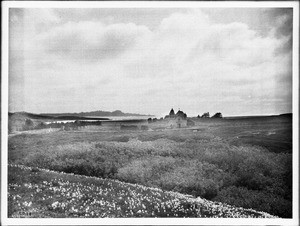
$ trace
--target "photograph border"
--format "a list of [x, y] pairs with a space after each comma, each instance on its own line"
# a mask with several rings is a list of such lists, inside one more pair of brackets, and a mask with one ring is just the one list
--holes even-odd
[[[192, 1], [188, 2], [182, 1], [178, 2], [164, 1], [153, 2], [151, 1], [105, 1], [99, 2], [91, 1], [87, 2], [79, 1], [66, 1], [62, 2], [54, 1], [2, 1], [2, 23], [1, 64], [2, 68], [1, 73], [1, 224], [4, 225], [202, 225], [284, 225], [299, 225], [299, 142], [299, 45], [299, 2], [293, 1], [285, 1], [263, 2], [252, 1], [242, 2], [231, 1], [225, 2], [196, 2]], [[8, 81], [9, 53], [9, 9], [12, 8], [134, 8], [139, 8], [240, 8], [284, 8], [288, 7], [293, 8], [293, 95], [292, 99], [293, 119], [293, 218], [289, 219], [256, 219], [252, 218], [248, 219], [240, 218], [235, 219], [221, 218], [212, 219], [208, 218], [116, 218], [112, 219], [108, 218], [97, 219], [93, 218], [69, 218], [65, 219], [59, 218], [39, 219], [23, 218], [17, 219], [7, 218], [7, 173], [8, 117], [8, 90], [9, 85]]]

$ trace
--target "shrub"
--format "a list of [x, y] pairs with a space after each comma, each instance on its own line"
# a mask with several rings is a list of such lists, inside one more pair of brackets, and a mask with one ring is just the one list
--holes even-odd
[[101, 135], [92, 133], [85, 134], [60, 132], [43, 135], [35, 135], [23, 134], [9, 138], [8, 156], [11, 163], [40, 167], [54, 170], [93, 176], [115, 178], [129, 182], [158, 187], [163, 189], [176, 191], [206, 198], [225, 202], [239, 206], [255, 208], [281, 216], [291, 216], [292, 186], [292, 154], [272, 153], [263, 148], [246, 145], [237, 147], [224, 140], [214, 136], [208, 132], [195, 133], [188, 131], [145, 132], [141, 131], [137, 133], [101, 133]]
[[219, 113], [215, 113], [212, 117], [213, 118], [222, 118], [222, 116], [223, 118], [222, 113], [218, 112]]
[[142, 159], [138, 159], [133, 161], [129, 164], [119, 169], [116, 177], [121, 180], [123, 180], [127, 182], [138, 183], [149, 185], [153, 185], [152, 183], [155, 179], [159, 178], [162, 174], [169, 171], [173, 169], [175, 164], [175, 159], [171, 157], [151, 157], [153, 158]]
[[210, 116], [209, 112], [205, 112], [207, 113], [203, 113], [201, 117], [202, 118], [209, 118]]
[[27, 119], [26, 118], [25, 123], [23, 126], [23, 130], [28, 130], [33, 129], [34, 125], [33, 121], [31, 119]]
[[52, 160], [52, 159], [49, 154], [46, 154], [42, 152], [37, 152], [35, 153], [31, 153], [27, 156], [25, 158], [23, 161], [24, 161], [25, 165], [38, 167], [49, 168], [51, 166]]
[[207, 163], [202, 163], [195, 160], [189, 161], [181, 160], [170, 157], [154, 157], [146, 159], [138, 159], [123, 167], [118, 170], [117, 178], [128, 182], [145, 184], [143, 185], [157, 186], [167, 190], [171, 190], [179, 192], [191, 194], [195, 196], [199, 196], [210, 199], [217, 195], [219, 187], [221, 187], [223, 182], [221, 179], [224, 172], [219, 170], [214, 165]]
[[216, 196], [218, 192], [219, 186], [217, 181], [203, 177], [197, 176], [192, 172], [192, 174], [188, 174], [190, 173], [184, 171], [184, 168], [181, 168], [181, 172], [177, 169], [164, 175], [158, 180], [155, 183], [164, 189], [169, 190], [173, 190], [178, 192], [190, 194], [197, 197], [199, 196], [205, 198], [210, 199]]
[[269, 213], [275, 215], [288, 218], [292, 217], [292, 205], [291, 201], [289, 201], [279, 196], [269, 193], [251, 190], [241, 187], [231, 186], [221, 190], [219, 194], [212, 200], [246, 208], [252, 208], [260, 211], [264, 211]]

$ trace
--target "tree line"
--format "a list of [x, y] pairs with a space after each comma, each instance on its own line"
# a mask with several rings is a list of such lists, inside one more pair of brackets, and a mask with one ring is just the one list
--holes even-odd
[[208, 112], [203, 113], [201, 116], [199, 115], [198, 114], [197, 118], [223, 118], [222, 113], [220, 112], [215, 113], [212, 117], [210, 117], [210, 113]]

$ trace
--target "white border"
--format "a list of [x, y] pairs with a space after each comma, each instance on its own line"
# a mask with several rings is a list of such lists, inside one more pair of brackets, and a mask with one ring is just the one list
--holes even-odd
[[297, 7], [299, 2], [293, 1], [260, 1], [262, 2], [246, 1], [239, 2], [233, 1], [222, 1], [206, 2], [184, 1], [3, 1], [3, 7], [18, 8], [193, 8], [197, 7], [206, 8], [278, 8]]
[[293, 153], [293, 218], [297, 220], [297, 225], [299, 225], [299, 1], [294, 9], [293, 16], [293, 98]]
[[8, 133], [8, 74], [8, 64], [9, 66], [8, 59], [8, 33], [8, 9], [2, 3], [1, 8], [1, 22], [2, 20], [1, 27], [1, 220], [2, 224], [6, 224], [7, 212], [7, 155]]
[[[77, 1], [79, 2], [39, 1], [11, 1], [7, 2], [3, 1], [1, 9], [2, 13], [2, 29], [1, 76], [1, 121], [1, 202], [1, 221], [2, 225], [89, 225], [157, 225], [198, 225], [202, 224], [209, 225], [299, 225], [299, 180], [298, 176], [299, 166], [299, 156], [298, 152], [299, 148], [298, 138], [299, 120], [298, 122], [299, 112], [299, 18], [299, 2], [240, 2], [157, 2], [149, 1], [145, 2], [141, 1], [119, 2], [115, 1], [107, 2], [87, 2]], [[294, 185], [293, 194], [293, 219], [229, 219], [219, 218], [215, 219], [199, 218], [189, 218], [185, 219], [181, 218], [130, 218], [98, 219], [80, 219], [76, 218], [60, 219], [11, 219], [7, 218], [7, 147], [8, 93], [8, 33], [8, 14], [9, 8], [97, 8], [192, 8], [196, 7], [207, 8], [214, 8], [218, 7], [227, 8], [279, 8], [290, 7], [294, 9], [293, 16], [293, 187]]]

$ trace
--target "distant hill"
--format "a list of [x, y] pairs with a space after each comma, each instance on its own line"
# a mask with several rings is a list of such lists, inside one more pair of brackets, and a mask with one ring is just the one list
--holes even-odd
[[117, 110], [112, 112], [106, 111], [94, 111], [90, 112], [72, 113], [46, 113], [38, 114], [30, 113], [22, 111], [23, 112], [13, 112], [15, 113], [9, 112], [8, 115], [8, 122], [9, 132], [17, 131], [21, 131], [25, 129], [24, 128], [27, 119], [33, 120], [33, 126], [35, 126], [42, 121], [48, 120], [52, 121], [65, 120], [109, 120], [108, 116], [109, 117], [114, 117], [118, 116], [122, 117], [129, 116], [150, 116], [152, 115], [147, 115], [128, 113], [124, 113], [119, 110]]
[[269, 119], [274, 118], [281, 117], [292, 118], [292, 113], [284, 113], [286, 114], [272, 115], [258, 115], [250, 116], [252, 115], [244, 116], [232, 116], [224, 117], [224, 119], [248, 119], [246, 120], [251, 119], [262, 119], [271, 118]]
[[46, 121], [72, 120], [110, 120], [107, 118], [103, 118], [97, 117], [97, 118], [72, 115], [54, 114], [48, 115], [50, 114], [36, 114], [25, 112], [17, 112], [13, 113], [9, 112], [8, 115], [8, 129], [9, 133], [16, 131], [17, 131], [29, 130], [25, 128], [26, 122], [26, 121], [30, 124], [31, 122], [31, 128], [32, 128], [41, 122]]
[[281, 114], [278, 116], [283, 117], [292, 117], [293, 116], [292, 113], [284, 113], [286, 114]]
[[[89, 117], [86, 119], [92, 119], [90, 118], [94, 116], [98, 118], [94, 118], [96, 119], [100, 119], [98, 117], [114, 117], [135, 116], [153, 116], [151, 115], [147, 115], [131, 113], [123, 113], [122, 111], [118, 110], [112, 112], [106, 111], [102, 111], [98, 110], [100, 111], [83, 112], [77, 113], [45, 113], [37, 114], [25, 112], [13, 112], [15, 113], [10, 112], [8, 113], [9, 117], [25, 118], [36, 119], [53, 119], [68, 120], [85, 119], [85, 117]], [[103, 118], [104, 120], [108, 118]]]
[[151, 115], [147, 115], [132, 113], [123, 113], [122, 111], [118, 110], [110, 112], [111, 111], [103, 111], [100, 110], [96, 111], [87, 112], [73, 113], [56, 113], [52, 114], [44, 113], [39, 115], [56, 116], [70, 116], [89, 117], [93, 116], [102, 117], [108, 117], [125, 116], [153, 116]]
[[70, 114], [36, 114], [25, 112], [17, 112], [13, 113], [9, 112], [8, 114], [9, 116], [9, 120], [16, 119], [21, 120], [30, 119], [43, 120], [43, 119], [47, 120], [51, 119], [52, 120], [94, 120], [108, 120], [108, 118], [90, 118], [92, 117], [86, 118], [82, 116]]

